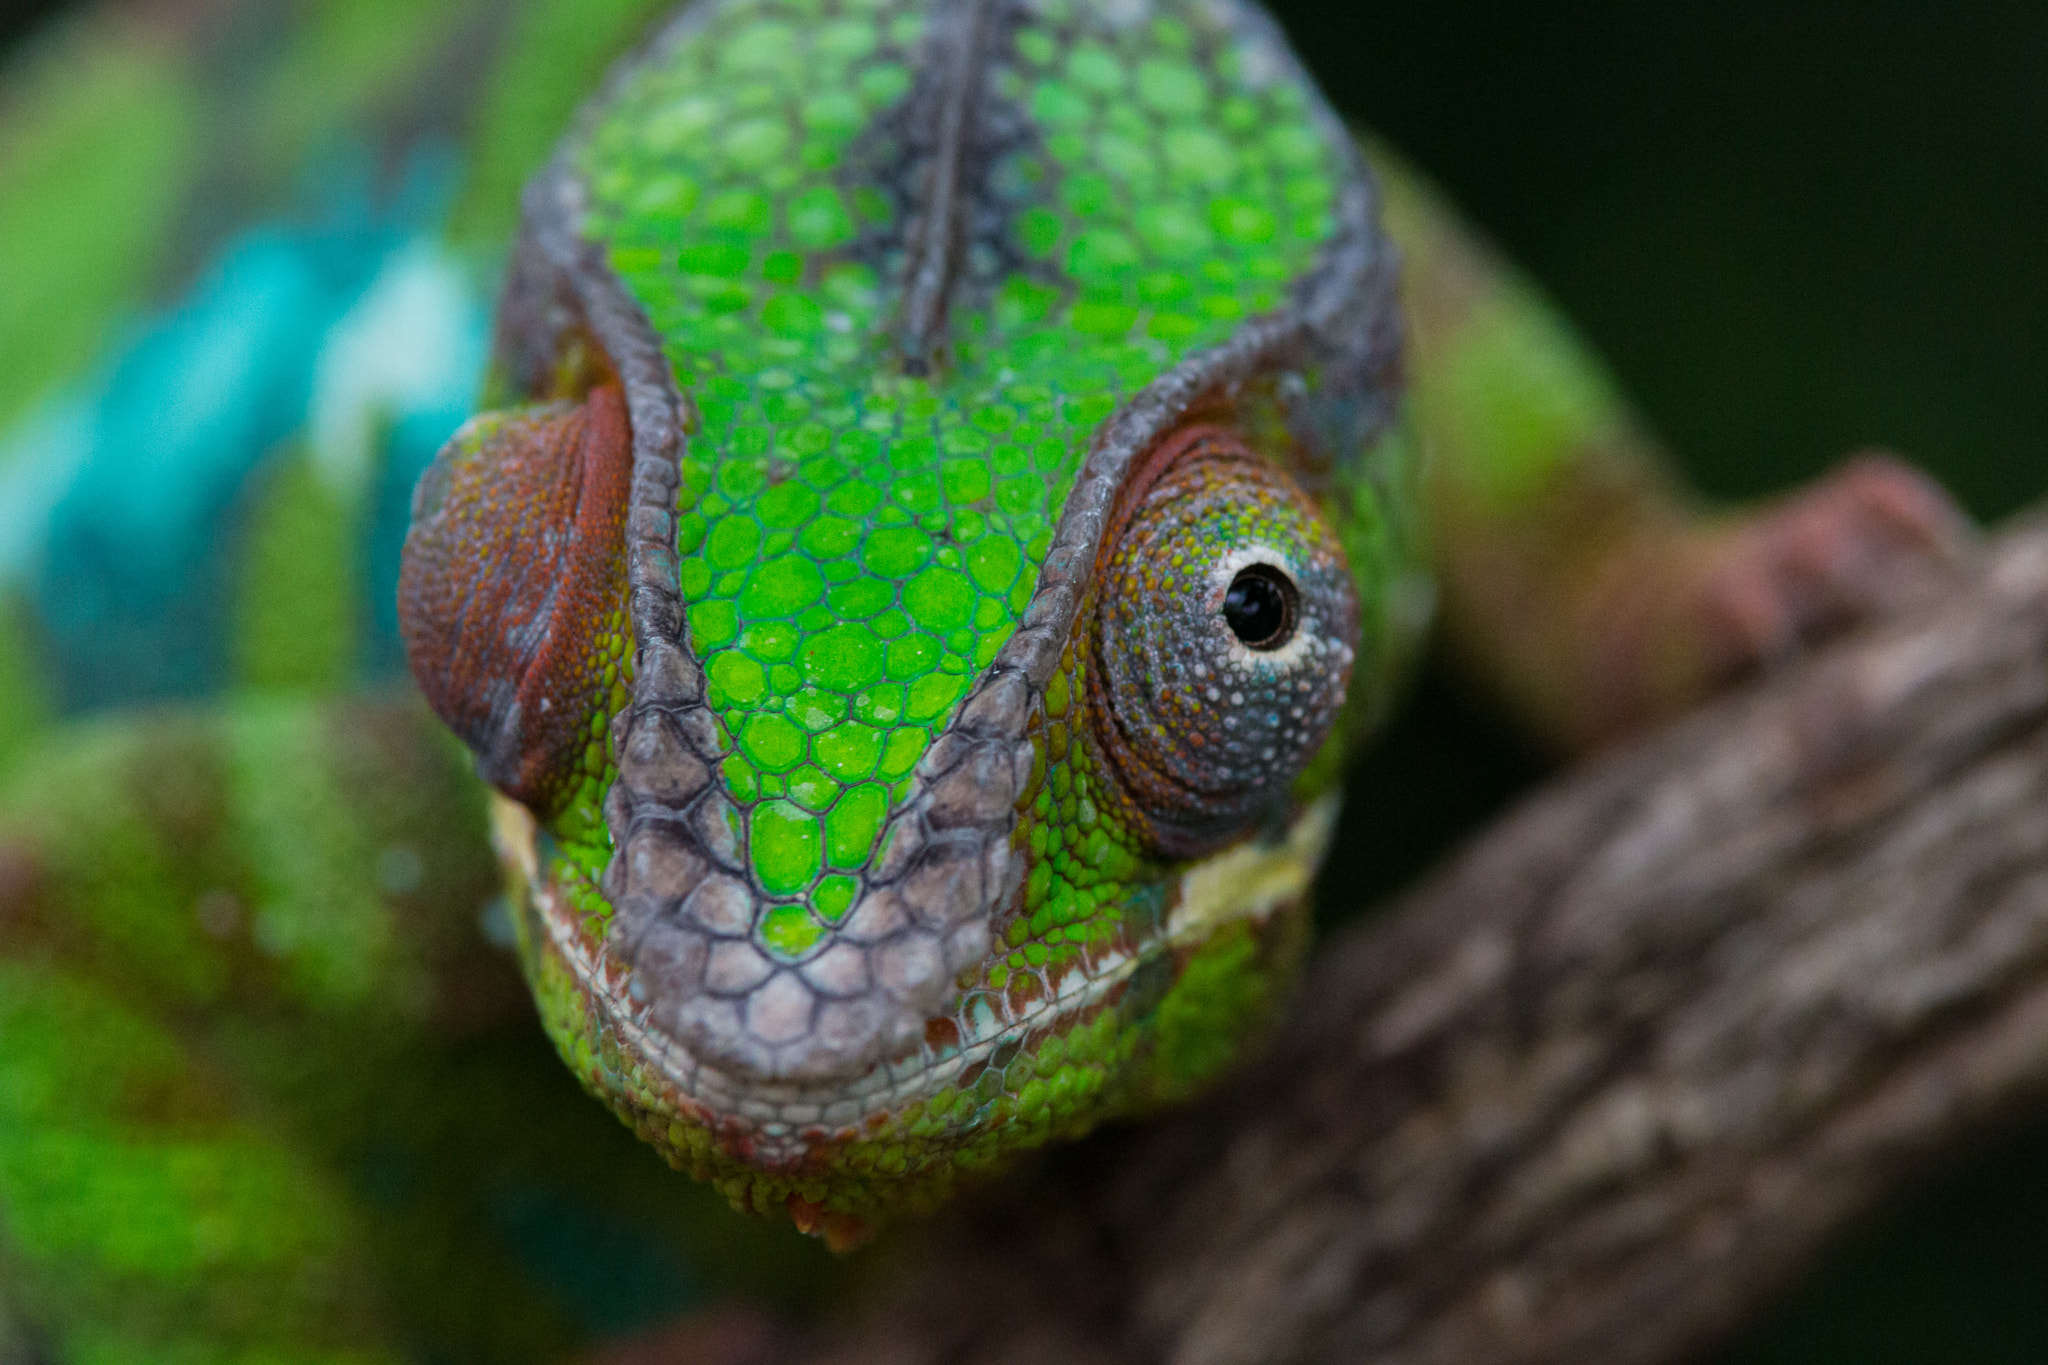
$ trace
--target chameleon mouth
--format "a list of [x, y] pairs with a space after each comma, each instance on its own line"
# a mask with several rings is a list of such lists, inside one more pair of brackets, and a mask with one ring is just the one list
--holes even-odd
[[[847, 1075], [812, 1079], [771, 1078], [718, 1065], [665, 1028], [646, 998], [635, 998], [632, 969], [621, 964], [562, 893], [540, 854], [540, 836], [526, 808], [499, 795], [492, 798], [493, 838], [514, 883], [521, 958], [538, 988], [548, 972], [564, 972], [584, 1007], [578, 1030], [604, 1058], [609, 1096], [661, 1121], [687, 1120], [718, 1134], [721, 1142], [752, 1166], [797, 1168], [824, 1149], [851, 1140], [869, 1123], [946, 1090], [970, 1091], [981, 1072], [1001, 1067], [1042, 1039], [1117, 1003], [1147, 965], [1192, 950], [1230, 921], [1264, 921], [1302, 905], [1328, 848], [1340, 803], [1333, 791], [1300, 810], [1278, 839], [1250, 839], [1181, 875], [1161, 932], [1142, 943], [1115, 945], [1042, 975], [1034, 990], [993, 989], [982, 979], [964, 987], [950, 1008], [929, 1018], [914, 1046]], [[958, 1124], [970, 1131], [976, 1122], [971, 1111]]]

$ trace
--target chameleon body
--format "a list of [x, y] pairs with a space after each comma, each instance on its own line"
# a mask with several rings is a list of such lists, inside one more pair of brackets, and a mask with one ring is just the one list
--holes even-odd
[[[1857, 597], [1789, 551], [1820, 541], [1919, 550], [1942, 539], [1943, 507], [1896, 469], [1822, 486], [1790, 542], [1780, 516], [1706, 519], [1671, 487], [1593, 357], [1390, 157], [1373, 176], [1266, 19], [1239, 3], [844, 4], [717, 0], [665, 20], [653, 4], [383, 5], [347, 0], [251, 29], [205, 9], [78, 27], [19, 68], [0, 165], [0, 309], [0, 1355], [69, 1361], [547, 1359], [649, 1323], [798, 1250], [706, 1208], [535, 1056], [511, 956], [570, 1070], [656, 1148], [742, 1205], [847, 1242], [1042, 1143], [1186, 1094], [1244, 1052], [1303, 945], [1303, 895], [1328, 838], [1344, 759], [1385, 710], [1428, 618], [1436, 569], [1449, 637], [1546, 736], [1568, 746], [1665, 713]], [[497, 795], [411, 699], [348, 694], [394, 684], [410, 666]]]

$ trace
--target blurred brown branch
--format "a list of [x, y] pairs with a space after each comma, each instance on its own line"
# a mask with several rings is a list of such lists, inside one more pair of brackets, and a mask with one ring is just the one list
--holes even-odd
[[2048, 1096], [2048, 517], [2009, 529], [1932, 608], [1840, 644], [1549, 786], [1400, 904], [1326, 945], [1285, 1034], [1233, 1089], [1173, 1119], [1088, 1142], [913, 1236], [858, 1319], [833, 1324], [801, 1358], [843, 1364], [1059, 1361], [1517, 1363], [1674, 1361], [1710, 1343], [1793, 1278], [1834, 1232], [1920, 1171]]

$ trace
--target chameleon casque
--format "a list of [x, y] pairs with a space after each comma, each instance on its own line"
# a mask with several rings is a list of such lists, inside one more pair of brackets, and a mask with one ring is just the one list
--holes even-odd
[[[410, 706], [322, 698], [400, 666], [474, 755], [511, 894], [489, 921], [515, 948], [545, 1028], [577, 1077], [674, 1165], [842, 1247], [1042, 1144], [1186, 1095], [1242, 1054], [1306, 944], [1306, 892], [1333, 829], [1344, 763], [1386, 711], [1440, 601], [1449, 639], [1552, 744], [1573, 748], [1657, 717], [1869, 604], [1884, 561], [1944, 552], [1959, 528], [1943, 497], [1900, 465], [1866, 460], [1779, 507], [1708, 517], [1671, 488], [1593, 360], [1392, 158], [1373, 170], [1266, 17], [1238, 0], [702, 0], [665, 19], [640, 6], [429, 7], [443, 61], [410, 68], [363, 38], [335, 106], [385, 157], [368, 210], [331, 209], [320, 232], [232, 238], [182, 304], [135, 337], [73, 346], [91, 385], [12, 395], [0, 564], [15, 582], [0, 740], [0, 1334], [63, 1360], [545, 1358], [599, 1330], [478, 1328], [395, 1283], [526, 1284], [532, 1266], [422, 1267], [410, 1197], [367, 1194], [405, 1144], [377, 1127], [390, 1074], [428, 1076], [471, 1020], [507, 1015], [476, 915], [493, 890], [476, 787]], [[427, 1146], [442, 1156], [506, 1143], [473, 1103]], [[223, 20], [183, 17], [178, 62], [224, 61]], [[65, 147], [90, 144], [90, 125], [25, 101], [14, 117]], [[464, 423], [484, 365], [479, 289], [503, 274], [481, 414]], [[286, 120], [251, 144], [287, 169], [316, 155]], [[107, 100], [172, 77], [126, 57], [107, 66]], [[438, 162], [446, 127], [469, 129], [467, 171]], [[75, 718], [164, 697], [186, 710]], [[313, 71], [286, 39], [265, 72]], [[273, 127], [228, 99], [214, 125]]]

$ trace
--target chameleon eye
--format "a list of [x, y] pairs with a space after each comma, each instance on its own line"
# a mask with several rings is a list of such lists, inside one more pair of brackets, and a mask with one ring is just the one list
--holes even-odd
[[630, 488], [631, 434], [621, 390], [612, 384], [594, 389], [583, 403], [557, 402], [474, 418], [453, 436], [418, 482], [402, 559], [398, 613], [412, 675], [435, 712], [475, 753], [484, 779], [545, 817], [560, 807], [589, 742], [591, 717], [613, 686], [623, 650], [624, 563], [622, 533]]
[[1159, 854], [1193, 857], [1234, 839], [1284, 800], [1291, 783], [1327, 739], [1344, 700], [1356, 651], [1359, 617], [1355, 586], [1341, 547], [1319, 510], [1287, 473], [1223, 427], [1184, 428], [1146, 459], [1123, 491], [1103, 545], [1087, 670], [1093, 733], [1109, 776]]

